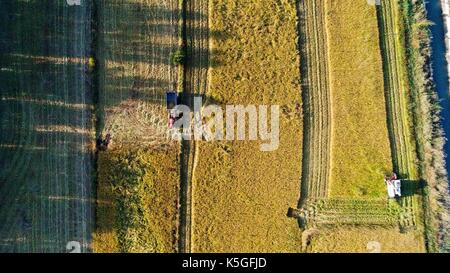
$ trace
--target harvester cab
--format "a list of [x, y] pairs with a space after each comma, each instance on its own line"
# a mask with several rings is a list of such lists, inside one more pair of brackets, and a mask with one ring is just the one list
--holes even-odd
[[178, 97], [177, 92], [170, 91], [172, 92], [166, 92], [166, 102], [168, 114], [168, 126], [171, 130], [173, 128], [176, 121], [176, 120], [180, 118], [178, 111], [177, 112], [176, 107], [178, 104]]
[[400, 198], [401, 196], [401, 180], [398, 179], [396, 174], [394, 173], [393, 172], [392, 176], [385, 176], [385, 183], [387, 187], [387, 189], [388, 197], [392, 199], [395, 198]]

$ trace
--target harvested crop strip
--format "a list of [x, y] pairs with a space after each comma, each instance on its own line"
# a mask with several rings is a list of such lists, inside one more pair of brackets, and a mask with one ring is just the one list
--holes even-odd
[[408, 90], [404, 46], [401, 41], [404, 36], [402, 32], [402, 22], [400, 14], [400, 7], [396, 1], [383, 1], [378, 10], [380, 29], [380, 33], [383, 57], [383, 63], [388, 114], [388, 122], [390, 130], [390, 136], [392, 140], [392, 145], [394, 168], [397, 173], [401, 176], [405, 176], [409, 179], [416, 179], [414, 141], [412, 138], [411, 125], [411, 119], [408, 104], [409, 91]]
[[296, 41], [297, 33], [296, 1], [270, 1], [214, 0], [210, 2], [212, 23], [210, 31], [214, 33], [212, 51], [213, 67], [210, 71], [210, 86], [206, 95], [210, 101], [218, 104], [251, 105], [280, 105], [280, 141], [278, 150], [271, 152], [260, 152], [261, 141], [236, 141], [200, 142], [198, 160], [193, 180], [193, 252], [296, 252], [301, 250], [301, 236], [297, 223], [286, 217], [287, 208], [298, 202], [301, 170], [302, 131], [301, 98], [299, 79], [299, 59]]
[[346, 225], [363, 226], [394, 226], [398, 225], [398, 220], [400, 211], [400, 207], [393, 201], [392, 204], [388, 203], [384, 200], [372, 200], [362, 199], [358, 200], [344, 199], [327, 199], [325, 200], [319, 200], [309, 203], [307, 207], [304, 208], [302, 217], [305, 223], [308, 228], [314, 228], [326, 226]]
[[330, 162], [331, 118], [329, 81], [328, 76], [328, 61], [327, 42], [325, 20], [325, 0], [306, 0], [299, 3], [299, 13], [300, 45], [302, 57], [301, 66], [304, 118], [303, 162], [302, 181], [302, 202], [307, 199], [326, 198], [328, 194], [328, 189]]
[[73, 251], [90, 252], [91, 234], [93, 227], [93, 207], [91, 143], [93, 133], [92, 122], [92, 99], [90, 91], [90, 78], [87, 68], [91, 35], [89, 25], [91, 4], [87, 0], [84, 6], [70, 7], [63, 1], [54, 0], [42, 1], [35, 0], [25, 1], [12, 0], [0, 2], [0, 64], [0, 252], [64, 252]]
[[110, 133], [112, 141], [107, 151], [98, 152], [98, 184], [97, 229], [94, 242], [94, 250], [101, 252], [175, 252], [177, 248], [178, 227], [179, 165], [179, 143], [170, 141], [167, 137], [167, 114], [165, 104], [165, 92], [176, 90], [178, 77], [177, 68], [171, 59], [178, 48], [178, 0], [130, 1], [102, 1], [98, 2], [99, 25], [98, 56], [99, 100], [97, 109], [97, 138], [103, 138]]
[[[383, 65], [386, 95], [388, 118], [389, 133], [391, 140], [391, 146], [394, 169], [402, 179], [407, 179], [413, 188], [417, 188], [419, 183], [416, 165], [417, 160], [415, 152], [415, 145], [412, 131], [411, 133], [412, 117], [410, 111], [410, 95], [406, 71], [407, 68], [405, 60], [405, 46], [402, 42], [405, 37], [400, 7], [397, 1], [382, 1], [378, 8], [378, 12], [380, 31], [380, 37], [383, 60]], [[410, 220], [401, 219], [403, 228], [417, 224], [415, 214], [423, 212], [421, 210], [417, 211], [421, 198], [414, 190], [409, 192], [405, 184], [403, 197], [401, 203], [411, 216]]]
[[382, 179], [384, 173], [392, 170], [389, 141], [386, 119], [386, 107], [384, 95], [383, 76], [380, 52], [376, 12], [375, 7], [368, 5], [366, 1], [341, 0], [343, 1], [327, 1], [327, 20], [329, 43], [330, 67], [332, 106], [332, 146], [331, 185], [330, 194], [334, 197], [385, 197], [385, 186]]

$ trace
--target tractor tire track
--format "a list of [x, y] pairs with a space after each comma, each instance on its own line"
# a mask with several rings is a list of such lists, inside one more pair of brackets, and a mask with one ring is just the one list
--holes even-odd
[[[204, 99], [208, 89], [208, 72], [210, 64], [209, 53], [209, 0], [191, 0], [184, 3], [185, 27], [184, 43], [186, 47], [185, 79], [184, 86], [185, 97], [187, 105], [193, 106], [193, 97], [201, 95]], [[181, 197], [180, 201], [181, 205], [180, 222], [180, 252], [189, 253], [194, 251], [193, 229], [194, 223], [194, 206], [195, 202], [193, 199], [195, 195], [195, 168], [199, 151], [199, 144], [194, 140], [185, 140], [182, 144], [182, 152], [181, 156], [182, 160], [181, 173]]]
[[325, 1], [306, 0], [304, 1], [299, 1], [298, 7], [300, 46], [301, 58], [301, 69], [304, 112], [303, 160], [301, 190], [300, 207], [309, 199], [327, 198], [328, 192], [328, 188], [330, 172], [330, 152], [331, 130], [331, 109], [330, 96], [327, 42], [325, 14]]

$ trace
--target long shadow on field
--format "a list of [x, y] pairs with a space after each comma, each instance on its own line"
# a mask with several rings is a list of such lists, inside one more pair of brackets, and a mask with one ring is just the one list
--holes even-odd
[[[129, 1], [113, 1], [99, 0], [98, 5], [98, 34], [97, 38], [98, 78], [99, 97], [96, 111], [97, 121], [96, 132], [97, 136], [104, 135], [109, 129], [106, 124], [109, 117], [110, 109], [115, 108], [119, 112], [121, 107], [125, 108], [130, 103], [146, 102], [160, 107], [165, 105], [165, 92], [170, 91], [176, 91], [180, 80], [177, 66], [172, 62], [171, 58], [179, 48], [179, 35], [182, 30], [179, 23], [180, 14], [177, 0], [170, 0], [145, 4]], [[195, 44], [188, 42], [185, 49], [187, 53], [185, 61], [188, 69], [203, 70], [220, 65], [219, 60], [213, 59], [205, 61], [198, 61], [200, 56], [219, 55], [221, 50], [209, 51], [209, 43]], [[210, 33], [209, 29], [196, 26], [189, 26], [189, 33]], [[207, 15], [200, 12], [189, 12], [189, 16], [198, 20], [207, 20]], [[222, 41], [228, 37], [222, 32], [212, 32], [211, 36], [216, 39]], [[189, 76], [185, 76], [184, 83], [188, 80]]]
[[421, 194], [420, 191], [420, 190], [424, 188], [424, 181], [406, 180], [402, 180], [401, 182], [402, 196], [405, 197]]
[[[100, 120], [97, 134], [102, 131], [105, 110], [129, 100], [143, 101], [163, 106], [165, 91], [176, 89], [178, 79], [177, 68], [170, 62], [171, 56], [178, 48], [178, 0], [166, 1], [167, 7], [157, 1], [151, 6], [129, 1], [99, 1], [99, 29], [92, 29], [92, 6], [89, 1], [83, 1], [84, 5], [71, 7], [67, 6], [65, 1], [57, 0], [42, 1], [38, 0], [24, 1], [0, 1], [0, 127], [0, 252], [65, 252], [68, 241], [79, 241], [83, 251], [88, 251], [94, 222], [92, 178], [93, 167], [91, 149], [94, 134], [93, 121], [94, 102], [98, 102], [97, 113]], [[91, 31], [97, 31], [96, 43], [99, 98], [93, 91], [97, 83], [91, 76], [86, 60], [93, 54]], [[203, 68], [218, 64], [218, 62], [197, 64]], [[212, 33], [219, 39], [224, 39], [224, 34]], [[204, 48], [198, 48], [201, 54], [210, 53]], [[198, 18], [203, 18], [203, 14], [193, 14]], [[193, 31], [205, 31], [200, 28]]]
[[[397, 145], [396, 139], [403, 137], [398, 135], [397, 136], [394, 124], [394, 120], [392, 120], [396, 118], [392, 104], [392, 98], [391, 92], [396, 92], [399, 90], [389, 90], [395, 88], [392, 84], [392, 82], [390, 78], [392, 73], [395, 72], [391, 71], [390, 62], [391, 62], [388, 51], [393, 49], [388, 48], [386, 35], [394, 35], [388, 33], [385, 24], [386, 18], [384, 18], [384, 14], [381, 7], [377, 7], [377, 17], [378, 23], [380, 30], [379, 38], [382, 55], [383, 65], [383, 69], [384, 73], [383, 77], [385, 89], [385, 104], [387, 115], [387, 122], [391, 152], [391, 156], [393, 163], [394, 172], [396, 172], [401, 178], [408, 174], [406, 174], [401, 172], [400, 167], [400, 158], [398, 158], [400, 149]], [[397, 113], [397, 115], [401, 115], [401, 113]]]
[[90, 19], [89, 4], [81, 7], [69, 8], [64, 1], [15, 1], [0, 1], [0, 4], [0, 103], [0, 252], [66, 252], [66, 244], [70, 241], [78, 241], [82, 252], [88, 251], [93, 223], [92, 188], [91, 174], [92, 170], [91, 156], [89, 146], [91, 142], [92, 96], [90, 89], [90, 82], [85, 63], [90, 53]]

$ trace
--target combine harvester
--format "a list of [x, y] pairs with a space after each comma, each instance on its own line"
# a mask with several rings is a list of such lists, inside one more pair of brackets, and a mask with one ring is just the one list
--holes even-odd
[[178, 104], [178, 96], [177, 92], [167, 92], [166, 95], [166, 102], [168, 114], [168, 125], [169, 129], [173, 129], [175, 122], [181, 117], [179, 113], [176, 108]]
[[298, 209], [289, 208], [287, 216], [298, 220], [300, 228], [304, 229], [315, 228], [319, 228], [325, 226], [350, 225], [367, 226], [400, 226], [402, 232], [406, 232], [411, 229], [415, 228], [415, 220], [414, 211], [404, 204], [409, 203], [408, 196], [402, 197], [402, 182], [394, 172], [392, 175], [385, 175], [384, 180], [387, 188], [388, 202], [378, 199], [341, 199], [337, 198], [327, 199], [311, 199], [304, 205]]
[[396, 198], [397, 199], [401, 197], [402, 196], [401, 191], [401, 180], [398, 179], [396, 173], [393, 173], [390, 177], [386, 175], [384, 180], [387, 187], [388, 198], [392, 199]]

